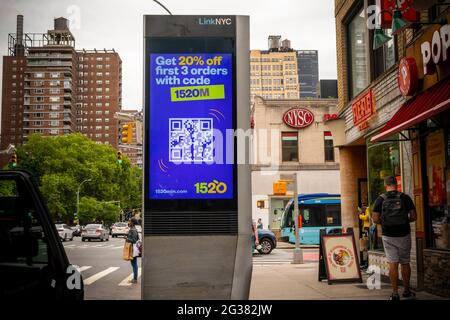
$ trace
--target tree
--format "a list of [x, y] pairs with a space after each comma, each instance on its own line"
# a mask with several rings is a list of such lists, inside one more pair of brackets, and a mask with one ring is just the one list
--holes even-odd
[[[134, 208], [141, 205], [142, 201], [141, 185], [142, 173], [140, 169], [132, 165], [128, 158], [124, 157], [122, 164], [118, 164], [116, 160], [116, 151], [109, 145], [96, 144], [81, 134], [77, 133], [63, 136], [49, 137], [34, 134], [29, 137], [27, 143], [17, 148], [18, 162], [19, 167], [31, 171], [36, 178], [43, 194], [47, 200], [47, 204], [54, 219], [69, 223], [73, 218], [76, 211], [77, 191], [82, 181], [91, 179], [80, 187], [80, 215], [82, 206], [88, 210], [94, 209], [93, 213], [83, 212], [88, 221], [95, 212], [95, 218], [112, 219], [116, 218], [117, 205], [111, 204], [102, 204], [102, 202], [113, 201], [120, 201], [121, 207], [126, 208]], [[86, 198], [81, 205], [82, 198]]]

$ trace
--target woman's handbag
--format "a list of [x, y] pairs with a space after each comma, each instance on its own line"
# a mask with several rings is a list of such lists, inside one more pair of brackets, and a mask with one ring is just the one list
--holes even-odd
[[125, 261], [129, 261], [133, 260], [133, 244], [127, 241], [126, 241], [124, 245], [123, 252], [123, 258]]
[[141, 257], [141, 252], [142, 244], [141, 240], [138, 240], [133, 246], [133, 257]]

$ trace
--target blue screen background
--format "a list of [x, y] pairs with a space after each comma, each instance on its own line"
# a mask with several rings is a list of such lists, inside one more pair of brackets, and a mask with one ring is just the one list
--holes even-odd
[[[156, 200], [183, 199], [233, 199], [233, 164], [226, 164], [226, 147], [223, 151], [223, 163], [219, 164], [195, 163], [186, 163], [178, 164], [171, 161], [170, 132], [169, 118], [193, 118], [212, 119], [213, 128], [221, 131], [224, 138], [223, 146], [225, 146], [226, 129], [233, 129], [233, 117], [232, 54], [205, 54], [197, 53], [195, 54], [150, 54], [150, 117], [149, 124], [150, 128], [149, 155], [148, 163], [149, 167], [149, 191], [148, 198]], [[157, 57], [168, 59], [191, 55], [201, 57], [203, 61], [218, 56], [222, 57], [220, 68], [226, 68], [228, 71], [227, 75], [212, 75], [204, 76], [210, 79], [210, 85], [224, 85], [225, 97], [221, 99], [193, 101], [171, 101], [171, 87], [196, 86], [192, 84], [186, 85], [157, 84], [156, 78], [162, 76], [156, 74]], [[227, 187], [226, 193], [197, 193], [195, 184], [199, 182], [210, 183], [214, 180], [225, 183]], [[186, 78], [201, 77], [190, 74], [176, 76], [181, 79]], [[206, 65], [195, 65], [189, 66], [189, 70], [196, 68], [205, 68]]]

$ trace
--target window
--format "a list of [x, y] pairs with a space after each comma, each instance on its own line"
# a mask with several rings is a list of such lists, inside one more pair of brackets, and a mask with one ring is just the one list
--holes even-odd
[[361, 9], [350, 22], [347, 27], [347, 32], [349, 41], [348, 50], [348, 58], [350, 70], [349, 88], [350, 92], [350, 98], [354, 98], [363, 90], [368, 86], [369, 82], [368, 54], [367, 49], [368, 42], [367, 35], [367, 27], [365, 17], [364, 9]]
[[[2, 236], [2, 252], [0, 257], [2, 265], [7, 266], [9, 271], [17, 275], [18, 279], [13, 280], [15, 284], [21, 283], [20, 286], [35, 286], [32, 282], [37, 280], [30, 277], [32, 273], [28, 268], [32, 267], [37, 268], [42, 268], [49, 262], [48, 249], [48, 242], [45, 238], [45, 234], [40, 221], [34, 203], [31, 199], [23, 182], [10, 178], [0, 179], [0, 211], [1, 215], [0, 224], [0, 228]], [[7, 281], [3, 283], [11, 285], [12, 282]], [[13, 289], [3, 287], [4, 290]], [[23, 273], [19, 278], [18, 273]], [[10, 269], [13, 265], [15, 270]]]
[[[396, 60], [395, 44], [391, 29], [388, 29], [384, 31], [386, 35], [393, 39], [390, 40], [380, 48], [376, 50], [372, 51], [373, 57], [373, 79], [376, 79], [395, 64]], [[372, 34], [373, 36], [373, 31]]]
[[298, 161], [298, 133], [296, 132], [282, 132], [282, 161]]
[[44, 73], [34, 73], [34, 78], [43, 78], [44, 77]]
[[59, 126], [59, 123], [61, 122], [53, 120], [51, 122], [50, 120], [50, 125], [53, 126]]
[[49, 98], [50, 102], [59, 102], [60, 101], [60, 97], [58, 96], [54, 97], [56, 96], [53, 96]]
[[59, 114], [55, 112], [50, 112], [49, 116], [51, 117], [49, 118], [56, 119], [59, 117]]
[[[372, 207], [377, 197], [381, 194], [385, 192], [384, 183], [384, 178], [388, 176], [394, 176], [401, 181], [401, 171], [399, 157], [399, 142], [387, 142], [383, 143], [373, 144], [369, 143], [367, 152], [368, 156], [368, 185], [369, 197], [368, 195], [369, 206]], [[379, 237], [376, 242], [376, 248], [382, 248], [381, 237]], [[398, 140], [398, 135], [395, 135], [388, 138], [390, 140]]]
[[56, 72], [52, 72], [51, 75], [52, 78], [58, 78], [60, 75], [60, 73]]
[[335, 160], [334, 155], [334, 151], [333, 140], [332, 135], [330, 131], [325, 131], [324, 134], [324, 141], [325, 161], [328, 162], [334, 162]]
[[60, 89], [58, 88], [52, 88], [49, 90], [50, 94], [58, 94], [60, 93]]

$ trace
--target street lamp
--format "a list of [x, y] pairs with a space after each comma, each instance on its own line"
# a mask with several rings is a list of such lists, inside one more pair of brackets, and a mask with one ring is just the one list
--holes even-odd
[[77, 207], [76, 216], [78, 220], [79, 218], [78, 219], [79, 212], [79, 197], [81, 186], [86, 182], [88, 182], [92, 180], [90, 179], [85, 179], [85, 180], [81, 182], [78, 188], [77, 195]]

